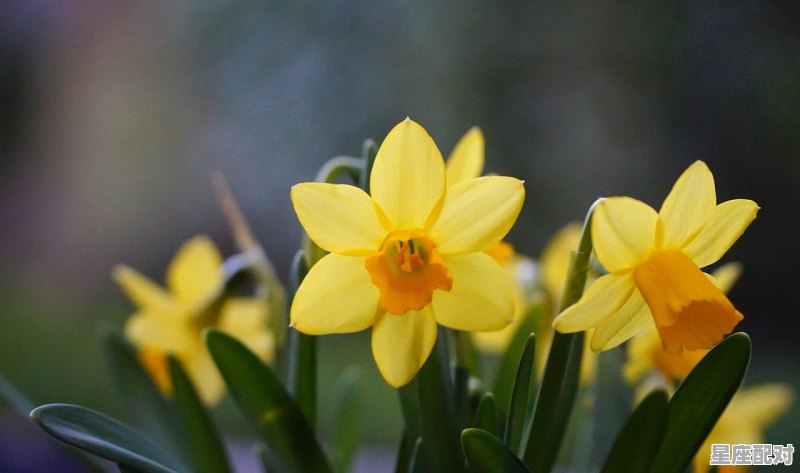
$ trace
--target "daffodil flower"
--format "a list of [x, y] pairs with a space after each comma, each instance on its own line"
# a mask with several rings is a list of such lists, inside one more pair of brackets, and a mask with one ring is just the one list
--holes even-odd
[[[623, 376], [628, 383], [633, 384], [640, 380], [652, 367], [663, 375], [663, 380], [670, 386], [677, 380], [683, 380], [709, 351], [709, 349], [685, 350], [678, 354], [667, 353], [663, 348], [655, 325], [650, 325], [630, 341], [627, 347], [627, 359], [623, 369]], [[729, 263], [715, 270], [712, 274], [712, 280], [723, 293], [727, 293], [736, 281], [741, 273], [741, 265], [737, 263]]]
[[[736, 393], [694, 458], [693, 465], [693, 473], [703, 473], [709, 470], [709, 463], [712, 444], [745, 444], [752, 445], [764, 443], [764, 432], [766, 428], [777, 420], [790, 406], [793, 400], [793, 391], [790, 386], [779, 383], [771, 383], [741, 389]], [[738, 465], [734, 466], [722, 465], [717, 467], [719, 473], [731, 473], [748, 471], [749, 467]]]
[[222, 257], [212, 242], [206, 236], [196, 236], [183, 245], [169, 266], [166, 276], [168, 291], [126, 265], [117, 265], [113, 271], [113, 278], [137, 307], [137, 311], [128, 321], [125, 328], [126, 337], [139, 348], [142, 364], [163, 393], [170, 395], [171, 387], [165, 355], [172, 354], [180, 361], [195, 385], [199, 395], [206, 404], [216, 404], [224, 393], [224, 383], [202, 339], [201, 333], [204, 328], [214, 326], [239, 339], [263, 360], [271, 360], [274, 342], [273, 336], [266, 328], [267, 306], [259, 299], [239, 297], [226, 299], [217, 312], [208, 313], [209, 305], [218, 294], [223, 284]]
[[379, 150], [370, 177], [371, 196], [355, 186], [320, 183], [301, 183], [292, 188], [291, 197], [300, 222], [312, 240], [329, 253], [312, 267], [298, 289], [291, 308], [291, 325], [299, 331], [313, 335], [361, 331], [372, 326], [372, 351], [379, 370], [388, 383], [396, 387], [403, 386], [413, 378], [429, 355], [436, 339], [437, 323], [459, 330], [472, 331], [497, 330], [507, 325], [514, 316], [514, 299], [500, 266], [484, 251], [499, 242], [512, 226], [521, 208], [524, 197], [523, 183], [515, 178], [495, 176], [467, 179], [451, 187], [447, 186], [444, 162], [438, 149], [425, 130], [409, 118], [390, 131]]
[[658, 212], [642, 202], [628, 197], [611, 197], [599, 202], [594, 213], [592, 228], [593, 245], [597, 258], [609, 273], [592, 284], [579, 302], [567, 309], [554, 320], [555, 330], [567, 333], [595, 328], [591, 343], [592, 350], [599, 351], [610, 349], [622, 343], [653, 322], [658, 330], [665, 351], [677, 355], [685, 349], [694, 350], [711, 348], [744, 317], [700, 269], [717, 261], [741, 235], [755, 217], [759, 207], [752, 200], [736, 199], [717, 204], [713, 177], [705, 163], [698, 161], [689, 167], [677, 181]]

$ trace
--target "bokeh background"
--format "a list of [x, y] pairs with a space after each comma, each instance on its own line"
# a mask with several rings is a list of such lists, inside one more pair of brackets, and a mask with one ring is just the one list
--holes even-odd
[[[752, 198], [762, 207], [759, 217], [723, 261], [741, 261], [746, 271], [730, 297], [746, 317], [740, 328], [752, 335], [755, 351], [748, 382], [785, 381], [799, 387], [800, 238], [798, 220], [800, 173], [800, 2], [486, 2], [230, 1], [135, 2], [90, 0], [4, 1], [0, 27], [0, 371], [37, 402], [76, 402], [125, 418], [125, 410], [115, 394], [97, 334], [99, 324], [120, 328], [133, 309], [108, 277], [114, 263], [126, 262], [159, 281], [177, 246], [193, 235], [206, 232], [230, 255], [234, 247], [208, 182], [211, 171], [223, 171], [263, 244], [284, 277], [301, 235], [288, 198], [291, 184], [312, 179], [318, 167], [332, 155], [357, 155], [364, 138], [382, 139], [391, 127], [408, 115], [427, 128], [446, 156], [466, 129], [479, 124], [487, 139], [487, 171], [517, 176], [526, 180], [527, 197], [520, 219], [508, 239], [522, 252], [535, 256], [552, 233], [570, 220], [580, 220], [596, 197], [626, 194], [658, 206], [681, 171], [696, 159], [705, 160], [715, 174], [719, 199]], [[399, 438], [399, 412], [395, 395], [379, 378], [363, 335], [325, 337], [321, 342], [322, 410], [334, 376], [350, 362], [361, 364], [365, 380], [365, 441], [373, 452], [391, 451]], [[0, 471], [40, 471], [48, 439], [8, 411], [0, 411]], [[800, 444], [797, 407], [769, 433], [770, 442]], [[237, 412], [227, 402], [217, 414], [221, 422], [245, 437]]]

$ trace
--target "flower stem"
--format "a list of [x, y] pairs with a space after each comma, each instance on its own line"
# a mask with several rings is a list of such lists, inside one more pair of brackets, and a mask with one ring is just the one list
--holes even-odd
[[452, 382], [449, 373], [449, 365], [446, 339], [447, 335], [444, 330], [440, 330], [437, 336], [437, 341], [432, 352], [414, 379], [408, 384], [399, 389], [400, 400], [407, 431], [410, 439], [422, 438], [421, 453], [423, 458], [417, 458], [416, 463], [423, 461], [430, 471], [446, 473], [464, 473], [464, 461], [461, 449]]
[[[570, 415], [578, 387], [579, 375], [584, 339], [583, 332], [568, 334], [554, 333], [534, 413], [527, 438], [523, 439], [524, 463], [533, 471], [540, 473], [549, 473], [555, 462]], [[591, 220], [598, 201], [592, 205], [587, 214], [578, 249], [573, 254], [560, 308], [561, 312], [579, 300], [584, 291], [592, 248], [591, 233]]]

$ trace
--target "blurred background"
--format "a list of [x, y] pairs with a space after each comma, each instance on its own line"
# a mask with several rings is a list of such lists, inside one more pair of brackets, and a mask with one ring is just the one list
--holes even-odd
[[[520, 252], [536, 256], [552, 233], [570, 220], [580, 220], [597, 196], [631, 195], [658, 207], [678, 175], [694, 160], [705, 160], [715, 175], [719, 200], [750, 197], [763, 207], [756, 221], [722, 261], [742, 261], [745, 273], [729, 297], [747, 317], [739, 328], [752, 335], [755, 351], [747, 382], [782, 381], [798, 385], [800, 366], [796, 337], [800, 330], [798, 215], [800, 172], [800, 3], [794, 2], [612, 2], [441, 2], [183, 1], [165, 2], [11, 0], [0, 16], [0, 371], [37, 402], [77, 402], [125, 419], [125, 411], [114, 391], [97, 334], [100, 323], [120, 329], [133, 309], [109, 277], [112, 265], [123, 261], [159, 281], [178, 245], [197, 233], [209, 234], [228, 255], [234, 247], [208, 181], [212, 171], [222, 171], [282, 277], [302, 235], [288, 199], [291, 184], [312, 180], [319, 165], [334, 155], [357, 155], [365, 137], [379, 141], [407, 115], [425, 126], [446, 157], [460, 136], [475, 124], [486, 134], [487, 170], [526, 180], [526, 205], [509, 239]], [[393, 451], [401, 433], [396, 395], [378, 376], [365, 334], [326, 337], [321, 340], [322, 411], [335, 374], [352, 361], [362, 366], [365, 383], [365, 441], [374, 451]], [[0, 471], [26, 471], [19, 446], [49, 442], [36, 429], [8, 411], [0, 411]], [[768, 433], [770, 443], [800, 443], [798, 406]], [[244, 437], [247, 433], [228, 400], [217, 418]]]

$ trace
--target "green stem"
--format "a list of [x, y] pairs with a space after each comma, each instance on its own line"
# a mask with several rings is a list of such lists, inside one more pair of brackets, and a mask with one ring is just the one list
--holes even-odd
[[[288, 391], [292, 394], [311, 427], [315, 425], [317, 402], [316, 396], [317, 384], [317, 374], [316, 341], [314, 336], [304, 334], [290, 327], [289, 334], [286, 384]], [[309, 267], [303, 251], [299, 250], [294, 256], [290, 273], [290, 297], [293, 299], [298, 287], [308, 272]]]
[[480, 377], [477, 368], [477, 357], [471, 341], [469, 333], [457, 330], [450, 330], [454, 342], [455, 362], [454, 382], [455, 398], [455, 404], [457, 415], [459, 429], [466, 428], [471, 418], [470, 411], [469, 380], [471, 376]]
[[[524, 463], [533, 471], [540, 473], [549, 473], [555, 462], [570, 415], [578, 387], [579, 375], [584, 339], [583, 332], [568, 334], [554, 332], [553, 338], [529, 432], [523, 443], [524, 449]], [[579, 247], [573, 255], [560, 310], [564, 310], [579, 300], [584, 291], [592, 248], [591, 233], [591, 220], [598, 200], [589, 210], [585, 221]]]
[[399, 389], [402, 409], [409, 437], [413, 439], [418, 437], [422, 439], [422, 458], [430, 467], [430, 471], [446, 473], [464, 473], [464, 463], [456, 417], [456, 408], [454, 404], [453, 387], [449, 374], [449, 364], [447, 360], [446, 331], [440, 330], [437, 336], [437, 341], [431, 354], [414, 379], [407, 385]]

